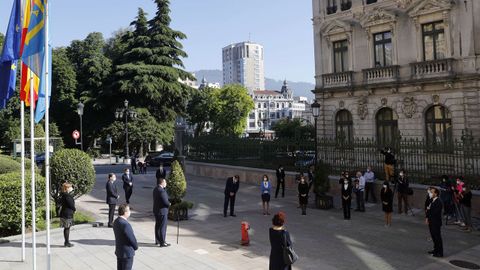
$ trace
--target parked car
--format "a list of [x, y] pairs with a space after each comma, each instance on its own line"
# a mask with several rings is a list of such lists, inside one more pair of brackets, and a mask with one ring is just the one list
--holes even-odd
[[296, 154], [297, 159], [294, 164], [296, 168], [302, 170], [302, 169], [306, 169], [315, 163], [315, 152], [313, 151], [304, 151], [306, 152], [298, 153]]
[[153, 157], [147, 161], [146, 159], [146, 161], [150, 167], [151, 166], [157, 167], [161, 164], [159, 163], [163, 163], [164, 166], [170, 166], [173, 161], [174, 155], [172, 152], [162, 152], [162, 153], [158, 155]]
[[[40, 168], [44, 166], [45, 160], [45, 153], [46, 152], [35, 155], [35, 161], [36, 165]], [[52, 157], [53, 153], [54, 152], [50, 152], [50, 157]]]

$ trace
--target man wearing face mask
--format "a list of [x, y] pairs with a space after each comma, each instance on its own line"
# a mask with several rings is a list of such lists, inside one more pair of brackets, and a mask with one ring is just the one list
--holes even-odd
[[386, 181], [390, 181], [394, 174], [395, 156], [394, 156], [390, 147], [386, 147], [385, 149], [380, 151], [385, 157], [384, 164], [384, 166]]
[[115, 209], [119, 197], [115, 183], [116, 179], [116, 175], [112, 173], [109, 173], [108, 178], [108, 180], [106, 184], [106, 190], [107, 194], [106, 199], [106, 203], [108, 204], [109, 208], [108, 227], [113, 227], [113, 221]]
[[166, 177], [166, 171], [163, 165], [163, 163], [160, 163], [160, 165], [156, 172], [156, 178], [159, 179], [165, 179]]
[[227, 217], [227, 211], [229, 203], [230, 203], [230, 216], [235, 217], [234, 210], [236, 194], [238, 192], [239, 186], [239, 177], [240, 176], [236, 175], [233, 177], [231, 177], [227, 179], [226, 186], [224, 192], [225, 196], [224, 205], [224, 217]]
[[402, 201], [404, 205], [403, 209], [404, 209], [405, 216], [406, 215], [409, 207], [408, 202], [408, 194], [409, 182], [404, 170], [400, 170], [398, 179], [397, 183], [398, 207], [398, 213], [401, 214], [402, 212]]
[[133, 178], [128, 168], [127, 167], [124, 171], [124, 172], [123, 176], [122, 174], [123, 188], [125, 192], [126, 203], [129, 204], [130, 202], [130, 198], [132, 194], [133, 190]]
[[375, 177], [374, 173], [371, 169], [371, 166], [368, 166], [366, 171], [363, 176], [365, 180], [365, 201], [368, 202], [369, 196], [370, 193], [371, 195], [371, 196], [373, 203], [376, 203], [377, 201], [375, 194]]
[[345, 220], [349, 220], [350, 218], [351, 199], [352, 193], [352, 185], [350, 180], [346, 180], [349, 178], [344, 178], [344, 181], [341, 187], [342, 202], [342, 206]]
[[428, 253], [433, 255], [435, 257], [443, 257], [443, 246], [441, 234], [442, 216], [442, 210], [443, 206], [441, 200], [438, 198], [439, 194], [439, 190], [434, 187], [430, 187], [429, 192], [430, 190], [429, 196], [432, 201], [427, 208], [426, 215], [427, 213], [426, 223], [429, 227], [430, 232], [432, 240], [434, 244], [434, 249], [428, 252]]

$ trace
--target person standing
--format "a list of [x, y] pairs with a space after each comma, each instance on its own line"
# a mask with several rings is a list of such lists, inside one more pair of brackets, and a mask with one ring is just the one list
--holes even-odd
[[137, 241], [132, 228], [128, 221], [127, 221], [130, 216], [130, 208], [128, 204], [121, 204], [118, 209], [118, 213], [119, 217], [114, 221], [113, 228], [114, 233], [115, 237], [115, 252], [117, 259], [117, 270], [131, 270], [133, 265], [134, 258], [135, 252], [138, 248]]
[[156, 172], [156, 178], [159, 179], [166, 179], [166, 175], [167, 175], [166, 171], [163, 165], [163, 163], [160, 163], [159, 167]]
[[276, 189], [275, 198], [279, 197], [278, 196], [279, 190], [281, 186], [282, 189], [282, 197], [286, 196], [285, 195], [285, 173], [284, 169], [282, 165], [279, 165], [279, 166], [276, 171], [276, 179], [277, 177]]
[[168, 210], [171, 203], [169, 202], [168, 195], [165, 189], [167, 185], [166, 179], [160, 178], [157, 181], [157, 187], [154, 188], [153, 193], [153, 211], [155, 218], [155, 245], [162, 247], [167, 247], [171, 245], [166, 242], [166, 232], [167, 226]]
[[434, 244], [434, 249], [428, 252], [428, 253], [433, 255], [435, 257], [443, 257], [443, 246], [441, 234], [442, 218], [442, 203], [439, 197], [439, 191], [436, 187], [431, 187], [429, 196], [431, 196], [432, 201], [427, 208], [427, 215], [426, 222], [429, 227], [430, 232], [432, 240]]
[[273, 226], [269, 229], [269, 238], [271, 246], [271, 250], [269, 258], [269, 270], [292, 270], [291, 265], [285, 264], [284, 259], [284, 245], [292, 246], [289, 232], [284, 228], [285, 220], [285, 215], [282, 211], [273, 216], [272, 223]]
[[356, 203], [356, 207], [355, 211], [365, 212], [364, 189], [365, 191], [365, 179], [360, 171], [359, 170], [356, 174], [355, 185]]
[[224, 217], [227, 217], [227, 211], [229, 203], [230, 203], [230, 216], [235, 217], [234, 210], [236, 194], [238, 192], [239, 186], [239, 177], [240, 176], [236, 175], [233, 177], [229, 177], [226, 182], [226, 186], [224, 192], [225, 196], [224, 205]]
[[64, 232], [64, 247], [71, 247], [74, 245], [69, 242], [70, 229], [74, 224], [74, 213], [76, 210], [75, 206], [75, 202], [71, 193], [73, 190], [72, 183], [63, 183], [62, 188], [61, 206], [60, 217], [60, 221], [61, 225], [64, 229], [63, 234]]
[[310, 191], [312, 186], [314, 183], [315, 172], [314, 169], [314, 165], [312, 165], [309, 167], [308, 176], [308, 181], [309, 191]]
[[462, 189], [462, 193], [460, 193], [460, 202], [462, 213], [464, 218], [465, 230], [469, 232], [473, 231], [472, 230], [471, 211], [471, 207], [472, 193], [470, 189], [467, 185], [463, 185]]
[[386, 181], [390, 181], [394, 175], [395, 156], [394, 155], [390, 147], [386, 147], [385, 149], [380, 151], [384, 156], [384, 169], [385, 173]]
[[271, 189], [271, 184], [269, 180], [267, 175], [263, 175], [263, 180], [261, 186], [261, 194], [263, 210], [263, 215], [270, 215], [269, 208], [270, 210], [269, 205]]
[[403, 207], [405, 215], [407, 215], [409, 206], [408, 203], [408, 195], [409, 183], [408, 179], [405, 174], [405, 173], [404, 169], [400, 170], [397, 185], [398, 205], [398, 213], [401, 214], [402, 212], [402, 202], [403, 200], [404, 207]]
[[122, 176], [123, 184], [123, 188], [125, 192], [126, 203], [129, 204], [130, 204], [130, 198], [132, 194], [133, 190], [133, 177], [129, 169], [127, 167], [124, 171], [124, 173]]
[[342, 206], [345, 220], [350, 220], [351, 197], [352, 193], [352, 186], [351, 181], [346, 178], [345, 178], [341, 188], [342, 202]]
[[363, 176], [365, 180], [365, 201], [368, 202], [369, 196], [369, 194], [371, 194], [372, 202], [375, 203], [377, 201], [375, 193], [375, 175], [373, 171], [371, 170], [371, 166], [368, 166], [366, 171], [363, 175]]
[[108, 180], [106, 184], [106, 193], [107, 191], [106, 202], [109, 206], [108, 227], [113, 227], [113, 221], [115, 209], [117, 203], [120, 196], [118, 194], [116, 185], [114, 184], [116, 180], [116, 175], [113, 173], [109, 173], [108, 178]]
[[306, 215], [306, 210], [308, 203], [309, 184], [306, 182], [304, 176], [302, 176], [298, 185], [298, 191], [299, 203], [301, 207], [302, 211], [302, 215]]
[[390, 189], [388, 181], [385, 181], [382, 188], [381, 193], [382, 209], [385, 214], [385, 227], [390, 227], [391, 225], [392, 216], [393, 208], [393, 191]]
[[131, 159], [130, 160], [131, 164], [131, 168], [132, 174], [135, 174], [137, 170], [137, 158], [136, 154], [132, 153]]

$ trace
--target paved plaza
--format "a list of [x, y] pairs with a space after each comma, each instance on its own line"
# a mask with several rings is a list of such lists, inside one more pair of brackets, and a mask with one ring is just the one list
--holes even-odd
[[[378, 204], [367, 204], [367, 213], [352, 212], [352, 220], [345, 222], [337, 200], [335, 209], [327, 211], [308, 208], [306, 216], [301, 216], [295, 196], [296, 191], [287, 191], [287, 197], [271, 200], [272, 212], [285, 211], [287, 215], [287, 226], [292, 236], [295, 249], [301, 259], [294, 265], [295, 269], [459, 269], [449, 264], [450, 260], [464, 260], [480, 264], [480, 232], [465, 233], [456, 226], [443, 226], [445, 257], [441, 259], [434, 258], [425, 253], [433, 247], [421, 211], [417, 209], [414, 217], [394, 214], [392, 228], [383, 227], [383, 215]], [[224, 218], [222, 213], [224, 180], [198, 177], [187, 175], [188, 185], [187, 199], [196, 204], [190, 213], [190, 220], [180, 222], [178, 246], [176, 242], [177, 222], [168, 222], [167, 239], [173, 246], [166, 248], [154, 247], [154, 218], [152, 214], [152, 189], [155, 183], [154, 173], [152, 169], [147, 175], [136, 175], [133, 195], [131, 199], [132, 215], [130, 219], [140, 247], [135, 256], [134, 269], [268, 269], [268, 259], [270, 248], [267, 229], [271, 226], [271, 216], [263, 216], [262, 212], [259, 187], [241, 183], [236, 205], [236, 217]], [[59, 229], [52, 231], [52, 269], [116, 269], [116, 259], [114, 253], [114, 236], [111, 228], [86, 225], [78, 225], [71, 231], [71, 241], [76, 245], [72, 248], [63, 248], [63, 232]], [[91, 212], [99, 222], [106, 222], [108, 208], [104, 201], [107, 172], [114, 171], [119, 180], [123, 166], [97, 166], [97, 181], [92, 193], [77, 200], [78, 208]], [[0, 269], [32, 269], [30, 244], [27, 250], [27, 263], [20, 263], [20, 237], [10, 237], [11, 243], [0, 244]], [[240, 246], [240, 221], [248, 221], [251, 225], [251, 245], [247, 247]], [[45, 236], [39, 232], [38, 269], [45, 269]], [[120, 201], [125, 201], [121, 181], [116, 181], [121, 196]]]

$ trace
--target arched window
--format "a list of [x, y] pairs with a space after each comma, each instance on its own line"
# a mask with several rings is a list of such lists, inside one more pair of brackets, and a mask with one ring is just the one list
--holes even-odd
[[377, 138], [377, 142], [380, 147], [393, 147], [393, 146], [398, 138], [398, 118], [391, 108], [382, 108], [377, 112], [376, 116]]
[[425, 115], [426, 133], [427, 144], [430, 146], [449, 146], [452, 142], [452, 128], [451, 115], [447, 108], [441, 105], [434, 105], [427, 110]]
[[347, 110], [341, 110], [337, 112], [335, 120], [336, 128], [336, 137], [338, 141], [345, 143], [352, 143], [353, 141], [353, 124], [352, 117], [351, 113]]

